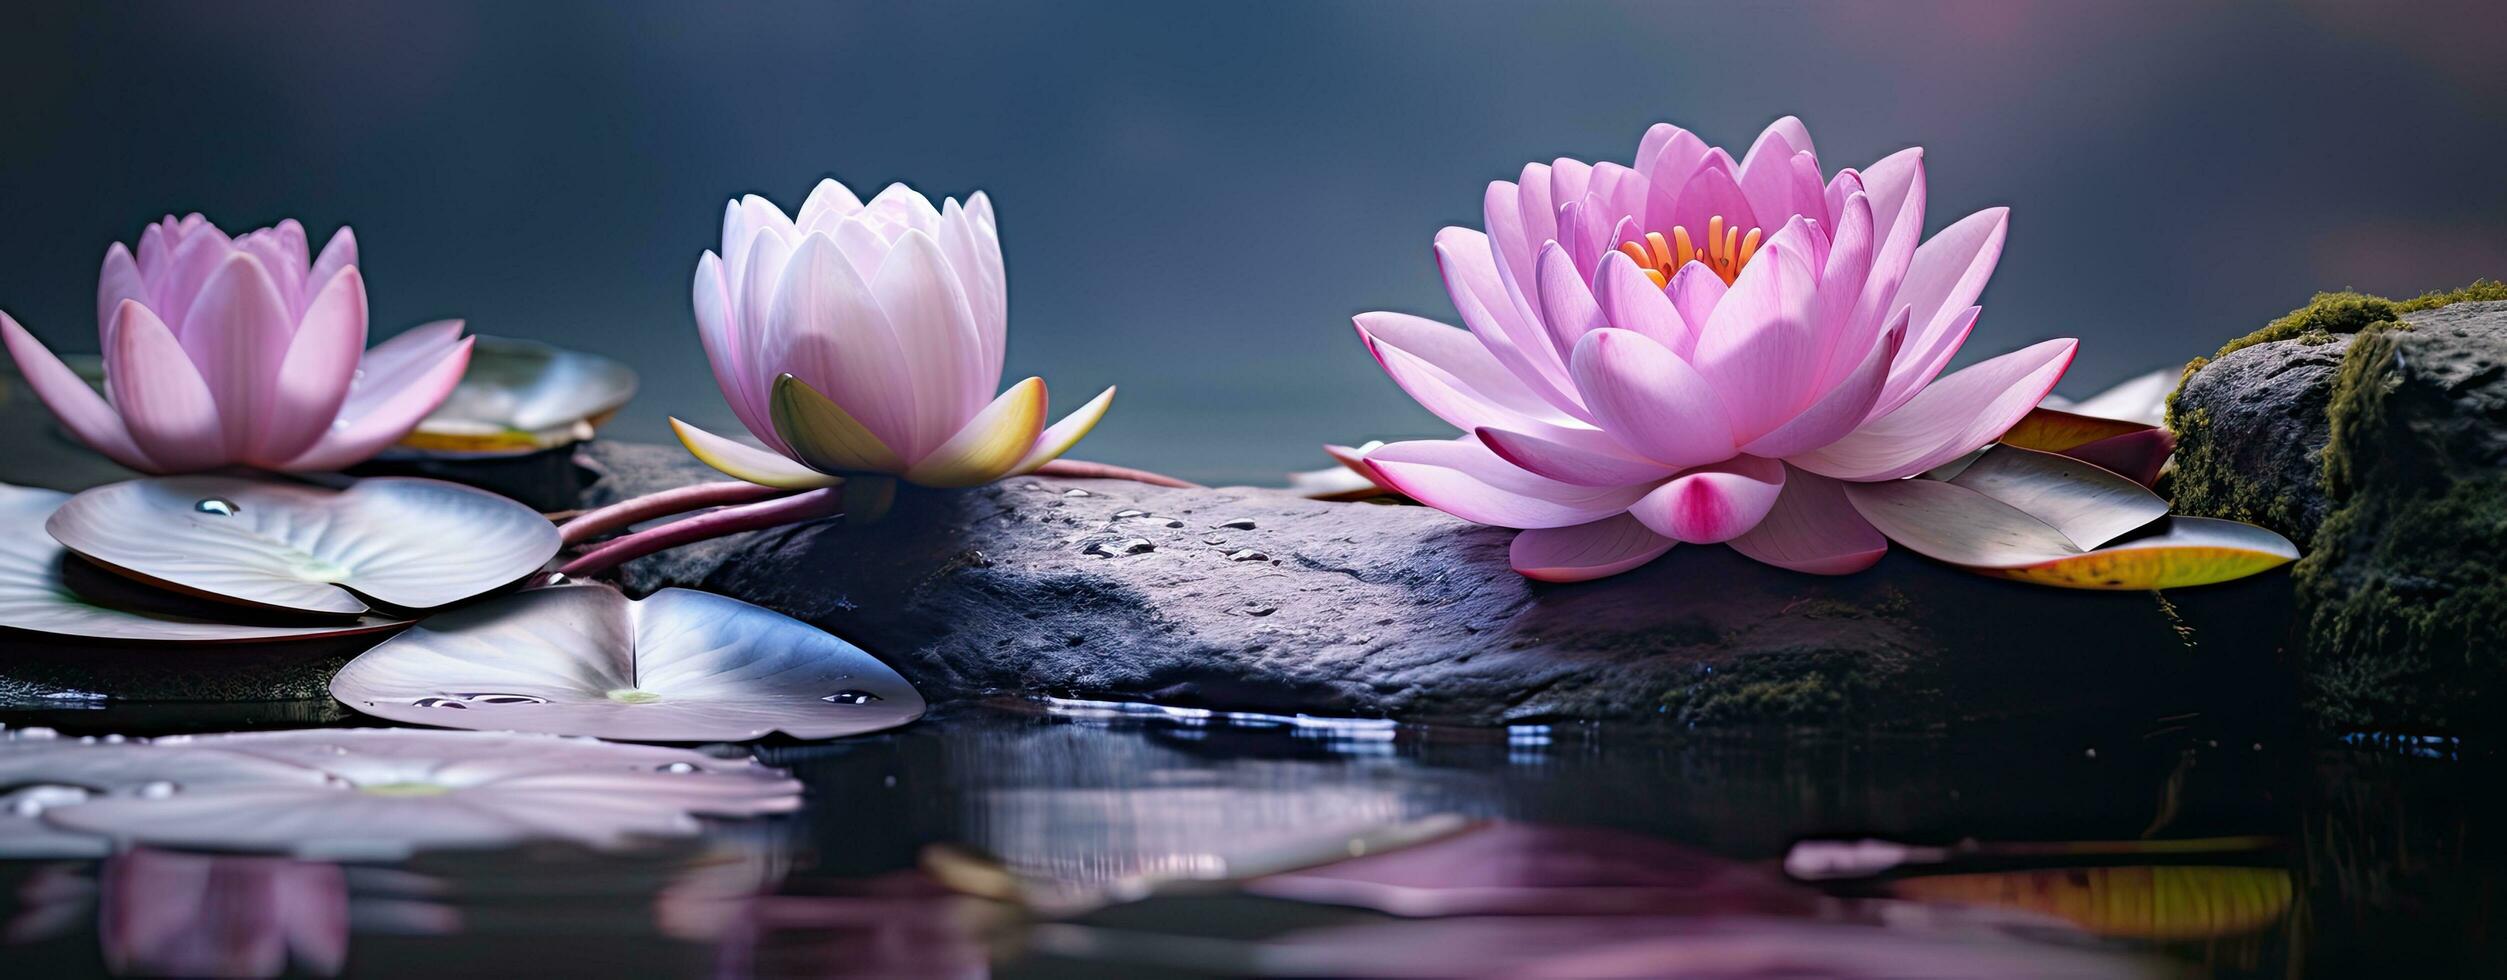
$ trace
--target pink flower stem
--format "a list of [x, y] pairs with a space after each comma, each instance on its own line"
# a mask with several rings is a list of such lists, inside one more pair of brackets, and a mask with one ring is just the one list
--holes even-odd
[[1199, 488], [1201, 485], [1153, 472], [1099, 463], [1067, 459], [1057, 459], [1044, 464], [1032, 472], [1036, 475], [1072, 478], [1121, 479], [1159, 486], [1181, 488]]
[[833, 516], [844, 511], [841, 487], [813, 490], [789, 496], [727, 508], [613, 539], [559, 567], [558, 573], [570, 577], [587, 577], [600, 574], [628, 561], [666, 549], [736, 533]]
[[797, 491], [766, 487], [739, 481], [724, 481], [685, 486], [633, 498], [583, 513], [560, 526], [561, 542], [568, 546], [578, 545], [593, 538], [640, 523], [701, 509], [752, 503], [791, 495]]

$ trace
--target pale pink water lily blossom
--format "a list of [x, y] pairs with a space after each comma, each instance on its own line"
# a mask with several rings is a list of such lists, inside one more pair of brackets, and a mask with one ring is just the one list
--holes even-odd
[[726, 206], [721, 253], [705, 253], [694, 274], [693, 301], [700, 334], [720, 388], [739, 420], [768, 449], [762, 450], [673, 419], [674, 428], [692, 454], [730, 476], [768, 486], [799, 490], [836, 485], [848, 475], [881, 475], [935, 488], [972, 486], [1037, 469], [1060, 456], [1095, 424], [1112, 400], [1111, 388], [1048, 428], [1046, 383], [1031, 377], [1000, 392], [1007, 324], [1005, 273], [992, 205], [982, 192], [937, 206], [903, 184], [892, 184], [866, 203], [834, 179], [820, 181], [793, 216], [754, 194]]
[[1821, 575], [1855, 572], [1877, 562], [1888, 542], [1849, 502], [1843, 483], [1906, 479], [1991, 443], [2046, 395], [2072, 359], [2074, 340], [2050, 340], [1941, 376], [1980, 314], [1976, 303], [2003, 246], [2008, 214], [1999, 207], [1972, 214], [1922, 241], [1925, 186], [1920, 149], [1905, 149], [1861, 170], [1822, 171], [1805, 126], [1789, 117], [1770, 126], [1739, 161], [1679, 127], [1658, 124], [1645, 133], [1633, 165], [1562, 160], [1526, 165], [1519, 180], [1492, 182], [1485, 199], [1486, 230], [1447, 227], [1434, 242], [1446, 287], [1468, 330], [1390, 311], [1357, 316], [1357, 328], [1389, 376], [1424, 407], [1468, 433], [1463, 439], [1392, 443], [1365, 457], [1388, 486], [1469, 521], [1522, 529], [1511, 549], [1513, 567], [1534, 579], [1577, 582], [1642, 566], [1680, 543], [1725, 543], [1764, 563]]
[[334, 470], [365, 460], [405, 436], [452, 391], [466, 370], [471, 344], [457, 319], [424, 324], [367, 350], [368, 306], [355, 235], [342, 226], [318, 255], [311, 254], [304, 227], [293, 220], [231, 238], [199, 214], [164, 218], [143, 230], [136, 252], [117, 242], [108, 249], [99, 277], [97, 315], [106, 378], [101, 395], [6, 313], [0, 313], [0, 335], [31, 388], [75, 437], [123, 466], [151, 474], [198, 472], [237, 465], [298, 472]]

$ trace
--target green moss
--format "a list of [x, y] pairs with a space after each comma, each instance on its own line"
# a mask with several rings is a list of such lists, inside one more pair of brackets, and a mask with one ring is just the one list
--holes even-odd
[[2336, 335], [2355, 334], [2379, 325], [2395, 322], [2402, 314], [2437, 308], [2460, 302], [2507, 300], [2507, 282], [2483, 279], [2456, 290], [2434, 291], [2406, 300], [2397, 301], [2353, 291], [2317, 293], [2308, 304], [2271, 321], [2258, 330], [2229, 341], [2207, 358], [2197, 358], [2188, 363], [2176, 391], [2169, 395], [2167, 415], [2172, 431], [2185, 432], [2177, 412], [2177, 395], [2182, 393], [2184, 382], [2211, 361], [2256, 344], [2295, 339], [2310, 343], [2329, 343]]
[[2334, 506], [2293, 575], [2307, 620], [2306, 645], [2318, 709], [2336, 724], [2458, 728], [2493, 713], [2488, 704], [2507, 691], [2507, 652], [2497, 641], [2507, 635], [2507, 579], [2499, 573], [2499, 556], [2507, 553], [2507, 473], [2459, 471], [2448, 448], [2423, 438], [2411, 412], [2397, 411], [2396, 354], [2408, 326], [2390, 323], [2359, 337], [2345, 358], [2328, 414], [2331, 438], [2324, 455], [2324, 488]]

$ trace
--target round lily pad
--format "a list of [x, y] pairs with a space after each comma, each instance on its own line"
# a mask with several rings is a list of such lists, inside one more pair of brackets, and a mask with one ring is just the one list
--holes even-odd
[[525, 340], [481, 336], [476, 339], [468, 368], [456, 389], [403, 440], [394, 454], [413, 452], [433, 456], [498, 456], [523, 454], [591, 439], [595, 429], [631, 399], [639, 386], [635, 372], [614, 359]]
[[72, 495], [46, 490], [0, 485], [0, 627], [65, 637], [129, 642], [232, 643], [342, 636], [395, 628], [403, 621], [374, 615], [301, 623], [235, 622], [203, 615], [206, 604], [169, 595], [149, 595], [147, 587], [96, 570], [70, 553], [43, 530], [46, 519]]
[[424, 610], [456, 602], [518, 581], [544, 565], [560, 548], [558, 532], [541, 514], [508, 499], [452, 483], [414, 478], [374, 478], [338, 490], [291, 482], [196, 476], [127, 481], [84, 491], [59, 507], [45, 524], [54, 539], [92, 561], [144, 581], [203, 597], [268, 608], [352, 615], [370, 611], [369, 600], [392, 608]]
[[902, 676], [860, 648], [796, 619], [744, 602], [695, 590], [665, 589], [637, 602], [603, 585], [568, 585], [531, 590], [439, 615], [359, 656], [333, 679], [332, 695], [358, 711], [397, 721], [461, 728], [541, 732], [644, 741], [745, 741], [779, 731], [800, 738], [839, 737], [896, 727], [920, 717], [926, 702]]

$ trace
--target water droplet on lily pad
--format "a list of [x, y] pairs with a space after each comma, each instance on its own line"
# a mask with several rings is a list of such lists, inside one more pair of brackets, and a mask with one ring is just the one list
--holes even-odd
[[140, 786], [136, 794], [145, 799], [163, 799], [171, 797], [176, 793], [178, 788], [175, 783], [168, 781], [153, 781]]
[[438, 697], [426, 697], [414, 700], [412, 704], [417, 707], [434, 708], [467, 709], [468, 705], [458, 698]]
[[234, 516], [241, 508], [232, 501], [224, 498], [211, 497], [198, 500], [193, 509], [198, 512], [220, 516]]
[[676, 774], [694, 773], [700, 771], [699, 767], [692, 763], [684, 762], [671, 762], [657, 767], [657, 771]]
[[864, 705], [883, 700], [878, 694], [856, 689], [848, 689], [825, 696], [821, 700], [839, 704]]
[[662, 696], [655, 692], [639, 689], [628, 688], [609, 691], [606, 696], [611, 700], [623, 704], [647, 704], [656, 703], [662, 700]]

